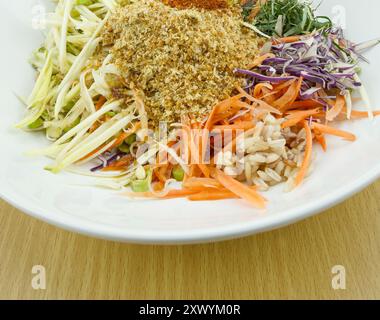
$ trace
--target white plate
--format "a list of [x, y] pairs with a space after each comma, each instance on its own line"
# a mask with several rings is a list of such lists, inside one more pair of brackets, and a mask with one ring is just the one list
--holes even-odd
[[[1, 1], [0, 8], [0, 25], [1, 41], [0, 60], [2, 73], [0, 80], [1, 99], [0, 116], [0, 196], [18, 208], [35, 217], [66, 229], [97, 237], [121, 241], [144, 243], [191, 243], [226, 239], [248, 235], [280, 227], [308, 217], [336, 204], [364, 188], [380, 176], [380, 119], [355, 121], [342, 126], [358, 135], [358, 141], [351, 143], [333, 138], [328, 139], [329, 149], [327, 153], [318, 152], [314, 164], [314, 172], [302, 187], [291, 193], [283, 193], [281, 186], [264, 195], [270, 200], [266, 212], [257, 211], [242, 201], [228, 201], [204, 203], [193, 203], [182, 200], [160, 202], [154, 201], [132, 201], [122, 196], [118, 192], [77, 185], [89, 182], [86, 178], [66, 173], [54, 175], [42, 169], [50, 160], [39, 158], [27, 158], [23, 152], [47, 144], [43, 137], [16, 130], [12, 127], [24, 114], [23, 108], [15, 97], [14, 92], [27, 96], [33, 86], [34, 74], [27, 61], [31, 51], [38, 46], [42, 38], [40, 32], [32, 28], [32, 20], [41, 8], [35, 6], [44, 3], [36, 0]], [[371, 0], [346, 0], [343, 7], [334, 0], [325, 0], [321, 12], [347, 22], [347, 36], [356, 41], [372, 39], [379, 36], [380, 22], [378, 17], [380, 2]], [[374, 105], [380, 107], [380, 72], [379, 47], [367, 55], [372, 65], [363, 65], [363, 78]]]

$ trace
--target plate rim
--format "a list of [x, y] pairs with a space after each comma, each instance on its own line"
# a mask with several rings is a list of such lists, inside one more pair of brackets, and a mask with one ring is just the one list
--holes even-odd
[[[263, 217], [259, 220], [255, 220], [238, 224], [204, 228], [200, 230], [172, 231], [142, 231], [134, 232], [130, 230], [124, 230], [94, 222], [79, 217], [73, 216], [67, 217], [56, 213], [56, 217], [52, 218], [50, 213], [42, 207], [37, 210], [29, 209], [36, 204], [28, 205], [30, 200], [19, 201], [14, 193], [8, 192], [0, 185], [0, 198], [7, 202], [22, 212], [39, 220], [60, 228], [86, 236], [94, 237], [100, 239], [108, 240], [127, 243], [144, 244], [179, 245], [180, 244], [196, 244], [214, 242], [234, 239], [257, 234], [276, 229], [295, 223], [322, 212], [340, 203], [363, 190], [365, 188], [380, 178], [380, 163], [368, 172], [332, 193], [300, 207], [292, 208], [278, 214]], [[86, 220], [86, 224], [82, 223]]]

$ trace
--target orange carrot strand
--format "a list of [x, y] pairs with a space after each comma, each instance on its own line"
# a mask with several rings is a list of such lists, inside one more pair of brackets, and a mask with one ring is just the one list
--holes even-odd
[[299, 186], [301, 184], [305, 177], [309, 168], [311, 160], [312, 152], [313, 138], [311, 129], [307, 121], [303, 121], [303, 128], [305, 129], [306, 133], [306, 147], [305, 152], [304, 159], [302, 163], [301, 168], [295, 179], [295, 186]]

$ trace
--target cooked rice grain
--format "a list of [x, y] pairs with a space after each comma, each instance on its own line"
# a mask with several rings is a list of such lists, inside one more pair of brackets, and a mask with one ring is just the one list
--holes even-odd
[[[246, 182], [250, 185], [255, 185], [262, 191], [268, 190], [270, 186], [276, 185], [285, 181], [287, 181], [286, 190], [291, 190], [294, 186], [294, 182], [295, 178], [298, 173], [304, 158], [305, 144], [305, 139], [306, 135], [304, 129], [298, 132], [294, 132], [288, 129], [281, 129], [281, 124], [284, 120], [275, 118], [271, 115], [269, 115], [257, 123], [252, 135], [245, 139], [244, 147], [245, 155], [243, 160], [244, 168], [244, 175]], [[228, 152], [227, 157], [228, 161], [224, 161], [222, 167], [226, 173], [230, 173], [236, 175], [237, 160]], [[222, 158], [221, 153], [218, 158]]]

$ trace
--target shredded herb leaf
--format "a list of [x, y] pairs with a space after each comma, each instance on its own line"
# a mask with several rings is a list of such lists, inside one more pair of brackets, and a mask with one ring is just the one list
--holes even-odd
[[[267, 35], [274, 36], [285, 37], [304, 34], [312, 32], [314, 30], [324, 30], [332, 27], [332, 22], [329, 17], [315, 15], [316, 8], [313, 7], [310, 1], [296, 0], [268, 0], [262, 5], [258, 14], [253, 21], [254, 26]], [[245, 18], [249, 17], [250, 12], [255, 4], [249, 1], [243, 6], [243, 14]]]

